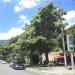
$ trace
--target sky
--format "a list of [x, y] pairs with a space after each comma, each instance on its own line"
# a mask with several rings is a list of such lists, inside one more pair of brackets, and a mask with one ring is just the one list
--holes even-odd
[[65, 20], [66, 18], [66, 23], [67, 21], [69, 25], [71, 25], [75, 24], [75, 0], [0, 0], [0, 40], [6, 40], [12, 38], [10, 37], [15, 37], [16, 35], [20, 35], [22, 32], [23, 34], [23, 32], [22, 28], [25, 27], [25, 24], [30, 22], [30, 21], [34, 15], [36, 15], [37, 12], [39, 8], [43, 7], [49, 3], [52, 2], [57, 6], [59, 6], [68, 13], [65, 15], [64, 16]]

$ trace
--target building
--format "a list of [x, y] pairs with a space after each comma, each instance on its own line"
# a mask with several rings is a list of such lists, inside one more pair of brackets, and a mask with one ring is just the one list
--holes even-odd
[[51, 52], [48, 57], [49, 57], [49, 61], [53, 61], [57, 62], [61, 64], [64, 64], [64, 55], [63, 51], [59, 51], [57, 52]]

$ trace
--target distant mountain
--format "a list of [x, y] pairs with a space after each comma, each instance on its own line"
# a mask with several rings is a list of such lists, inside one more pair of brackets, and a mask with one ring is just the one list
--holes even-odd
[[0, 45], [1, 45], [5, 44], [8, 40], [0, 40]]

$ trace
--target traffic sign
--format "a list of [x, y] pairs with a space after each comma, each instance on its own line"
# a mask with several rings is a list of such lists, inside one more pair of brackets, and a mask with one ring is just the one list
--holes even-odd
[[68, 51], [73, 51], [74, 49], [74, 44], [73, 43], [74, 39], [72, 34], [67, 34], [67, 45]]

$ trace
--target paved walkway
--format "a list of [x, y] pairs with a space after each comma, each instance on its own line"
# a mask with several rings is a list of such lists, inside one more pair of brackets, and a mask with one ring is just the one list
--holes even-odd
[[63, 67], [51, 67], [47, 68], [47, 70], [43, 70], [31, 68], [28, 68], [33, 71], [46, 73], [48, 75], [75, 75], [75, 70], [69, 70], [67, 66], [67, 68]]

